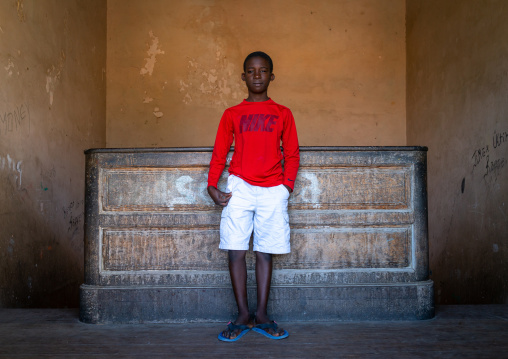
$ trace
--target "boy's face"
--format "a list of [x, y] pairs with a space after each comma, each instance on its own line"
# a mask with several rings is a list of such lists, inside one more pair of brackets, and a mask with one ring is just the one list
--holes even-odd
[[269, 85], [271, 81], [273, 81], [275, 77], [273, 73], [270, 72], [269, 64], [267, 60], [261, 57], [253, 57], [247, 61], [245, 71], [242, 75], [242, 80], [246, 82], [249, 93], [258, 94], [266, 93]]

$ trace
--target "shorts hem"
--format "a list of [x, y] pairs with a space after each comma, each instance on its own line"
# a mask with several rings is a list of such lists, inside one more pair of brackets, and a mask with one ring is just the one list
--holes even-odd
[[268, 249], [258, 248], [253, 249], [254, 252], [258, 252], [270, 254], [288, 254], [291, 252], [290, 249], [280, 251], [276, 251]]
[[223, 245], [225, 246], [220, 245], [219, 248], [221, 250], [226, 250], [224, 251], [233, 250], [247, 250], [245, 251], [249, 250], [249, 247], [245, 248], [241, 248], [233, 246], [227, 246]]

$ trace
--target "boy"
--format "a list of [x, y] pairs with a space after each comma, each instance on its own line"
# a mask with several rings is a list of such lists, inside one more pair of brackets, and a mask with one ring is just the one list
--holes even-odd
[[[300, 160], [298, 139], [293, 116], [289, 109], [276, 103], [268, 97], [267, 92], [270, 82], [274, 80], [272, 59], [265, 52], [253, 52], [245, 58], [241, 79], [246, 82], [248, 98], [238, 105], [227, 109], [222, 116], [217, 133], [208, 176], [208, 193], [215, 203], [224, 207], [221, 218], [220, 229], [220, 249], [228, 250], [229, 270], [234, 293], [238, 309], [238, 316], [234, 323], [228, 323], [228, 328], [219, 334], [219, 339], [225, 341], [236, 341], [251, 329], [273, 339], [281, 339], [290, 335], [267, 317], [267, 305], [272, 275], [272, 254], [290, 253], [288, 213], [287, 208], [288, 198], [293, 190]], [[257, 309], [255, 319], [251, 319], [248, 308], [246, 283], [247, 277], [245, 256], [249, 246], [250, 235], [254, 229], [253, 249], [256, 255]], [[223, 192], [217, 189], [217, 183], [226, 163], [226, 157], [234, 138], [234, 153], [230, 163], [227, 190]], [[284, 171], [281, 163], [284, 158]], [[283, 154], [280, 148], [282, 140]]]

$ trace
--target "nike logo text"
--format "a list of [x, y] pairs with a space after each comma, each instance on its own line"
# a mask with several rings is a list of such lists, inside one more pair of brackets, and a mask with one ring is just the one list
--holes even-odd
[[275, 115], [267, 114], [252, 114], [248, 115], [242, 115], [240, 122], [240, 130], [239, 128], [240, 133], [247, 132], [273, 132], [273, 127], [276, 123], [276, 121], [279, 117]]

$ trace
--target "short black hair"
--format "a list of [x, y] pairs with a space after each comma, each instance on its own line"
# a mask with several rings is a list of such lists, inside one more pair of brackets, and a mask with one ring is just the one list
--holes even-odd
[[256, 51], [251, 53], [245, 58], [243, 66], [243, 70], [246, 71], [246, 64], [248, 60], [255, 57], [259, 57], [263, 58], [268, 61], [270, 69], [270, 73], [273, 72], [273, 64], [272, 60], [269, 55], [264, 52], [260, 51]]

